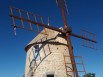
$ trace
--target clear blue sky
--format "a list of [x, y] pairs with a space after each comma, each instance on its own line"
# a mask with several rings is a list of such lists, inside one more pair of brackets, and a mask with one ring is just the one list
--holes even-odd
[[[45, 21], [47, 21], [47, 17], [50, 16], [51, 19], [50, 20], [51, 25], [55, 25], [54, 26], [59, 28], [59, 27], [63, 26], [60, 8], [56, 6], [55, 0], [0, 0], [0, 40], [0, 77], [22, 77], [24, 73], [26, 57], [26, 54], [24, 48], [36, 35], [36, 33], [31, 32], [22, 30], [20, 29], [17, 30], [17, 36], [14, 36], [13, 32], [13, 28], [11, 26], [12, 22], [10, 17], [9, 16], [10, 12], [9, 7], [11, 5], [15, 7], [30, 11], [41, 15], [45, 18]], [[68, 22], [71, 26], [72, 24], [73, 32], [79, 34], [80, 28], [85, 28], [85, 29], [94, 33], [97, 35], [97, 39], [98, 43], [97, 46], [98, 50], [94, 50], [87, 48], [82, 47], [80, 46], [81, 42], [81, 40], [76, 38], [72, 38], [72, 42], [74, 47], [74, 51], [75, 55], [82, 55], [87, 73], [92, 72], [92, 73], [96, 73], [96, 77], [102, 77], [103, 69], [103, 0], [68, 0], [67, 3], [69, 7], [70, 16], [67, 16]]]

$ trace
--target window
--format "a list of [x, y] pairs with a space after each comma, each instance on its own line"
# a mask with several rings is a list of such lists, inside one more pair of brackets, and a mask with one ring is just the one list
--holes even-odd
[[47, 77], [54, 77], [54, 74], [48, 74]]
[[34, 55], [34, 59], [39, 60], [39, 45], [34, 45], [36, 46], [33, 46]]

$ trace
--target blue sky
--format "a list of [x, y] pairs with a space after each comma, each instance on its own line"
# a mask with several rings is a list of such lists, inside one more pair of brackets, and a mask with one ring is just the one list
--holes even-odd
[[[0, 77], [22, 77], [24, 73], [26, 57], [26, 54], [24, 48], [36, 35], [36, 33], [31, 32], [19, 29], [17, 29], [17, 34], [18, 35], [14, 36], [13, 28], [11, 26], [12, 22], [10, 17], [9, 16], [10, 12], [9, 7], [11, 5], [15, 7], [30, 11], [31, 12], [42, 15], [45, 19], [47, 25], [47, 17], [50, 16], [50, 24], [58, 28], [64, 25], [62, 20], [60, 8], [56, 6], [55, 0], [0, 0], [0, 37], [1, 35], [0, 42]], [[103, 35], [103, 13], [103, 1], [101, 0], [67, 0], [67, 3], [69, 7], [69, 10], [70, 16], [67, 15], [67, 19], [68, 23], [72, 26], [73, 32], [79, 34], [81, 28], [83, 28], [87, 30], [96, 34], [97, 40], [98, 41], [97, 46], [96, 44], [98, 50], [94, 50], [87, 48], [81, 46], [81, 40], [73, 37], [71, 37], [72, 39], [72, 43], [74, 47], [74, 51], [75, 55], [82, 55], [87, 73], [91, 72], [92, 73], [96, 73], [96, 77], [102, 77], [103, 61], [103, 40], [102, 41]]]

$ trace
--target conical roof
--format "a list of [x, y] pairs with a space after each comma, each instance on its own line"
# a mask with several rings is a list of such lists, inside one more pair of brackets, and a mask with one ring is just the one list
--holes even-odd
[[[55, 38], [58, 34], [58, 32], [53, 30], [47, 29], [42, 30], [30, 43], [25, 47], [26, 52], [32, 45], [36, 44], [41, 41], [43, 42], [44, 41], [48, 39]], [[43, 40], [44, 38], [45, 40]]]

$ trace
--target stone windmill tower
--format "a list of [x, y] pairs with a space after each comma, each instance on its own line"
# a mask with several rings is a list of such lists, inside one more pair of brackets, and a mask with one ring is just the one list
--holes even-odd
[[[27, 11], [12, 7], [10, 7], [10, 16], [12, 17], [14, 30], [14, 31], [16, 35], [16, 29], [19, 28], [26, 30], [31, 30], [29, 31], [35, 32], [35, 31], [39, 33], [25, 48], [25, 49], [27, 53], [26, 61], [25, 72], [24, 77], [79, 77], [79, 73], [77, 72], [84, 72], [86, 74], [84, 67], [84, 66], [83, 62], [77, 63], [76, 64], [75, 57], [77, 58], [77, 56], [74, 56], [73, 49], [70, 38], [70, 36], [72, 36], [83, 39], [86, 41], [94, 43], [97, 43], [94, 38], [95, 36], [94, 34], [87, 31], [83, 30], [83, 32], [85, 35], [85, 36], [79, 35], [76, 34], [72, 32], [72, 29], [67, 23], [66, 17], [65, 8], [64, 4], [66, 0], [56, 0], [60, 5], [61, 10], [62, 14], [63, 21], [64, 23], [64, 27], [59, 29], [51, 26], [46, 25], [43, 21], [43, 20], [42, 16], [37, 15]], [[77, 64], [83, 65], [83, 70], [78, 71]], [[26, 23], [26, 25], [23, 23], [27, 22], [29, 23], [29, 27], [28, 28]], [[38, 28], [41, 27], [43, 28], [42, 31]], [[14, 11], [18, 12], [18, 14], [13, 14], [15, 13]], [[18, 25], [16, 20], [19, 20]], [[92, 37], [91, 38], [86, 36], [88, 36], [88, 35]], [[89, 44], [85, 42], [84, 44]], [[37, 20], [39, 17], [39, 21]], [[25, 15], [23, 15], [24, 13]], [[24, 16], [26, 15], [26, 17]], [[81, 58], [80, 56], [79, 58]]]
[[[29, 77], [27, 76], [32, 77], [67, 77], [66, 73], [65, 61], [66, 60], [67, 60], [66, 62], [69, 63], [71, 63], [70, 57], [64, 59], [64, 55], [69, 56], [68, 48], [66, 39], [62, 37], [61, 38], [61, 33], [59, 33], [59, 32], [48, 29], [46, 30], [48, 34], [44, 36], [43, 34], [39, 34], [27, 45], [25, 49], [26, 49], [27, 55], [26, 62], [25, 73], [25, 77]], [[66, 65], [69, 67], [68, 70], [68, 71], [73, 68], [72, 67], [71, 65]], [[73, 73], [70, 72], [69, 75], [73, 76]]]

